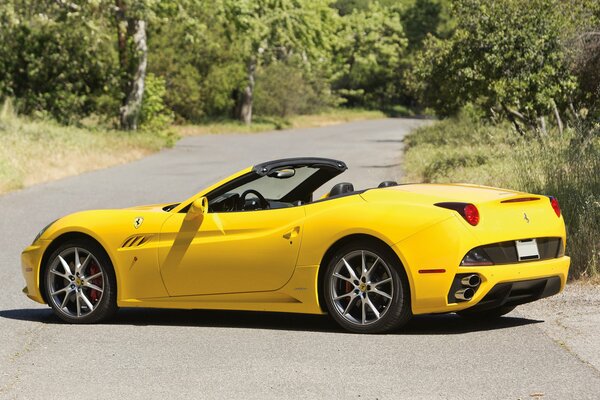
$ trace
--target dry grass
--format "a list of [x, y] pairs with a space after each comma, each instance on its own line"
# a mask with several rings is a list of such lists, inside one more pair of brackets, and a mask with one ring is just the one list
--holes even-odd
[[0, 110], [0, 194], [32, 185], [136, 160], [160, 149], [173, 144], [178, 135], [184, 136], [214, 133], [250, 133], [289, 128], [306, 128], [337, 124], [357, 120], [384, 118], [384, 114], [377, 111], [335, 109], [318, 115], [299, 116], [286, 120], [270, 118], [258, 118], [249, 126], [230, 120], [213, 122], [202, 125], [177, 126], [173, 129], [177, 134], [172, 133], [143, 131], [134, 133], [96, 128], [83, 128], [59, 125], [51, 121], [34, 120], [16, 115], [12, 109], [10, 102], [6, 102]]
[[32, 120], [15, 115], [10, 108], [10, 104], [6, 103], [0, 112], [0, 194], [38, 183], [54, 180], [88, 171], [107, 167], [135, 160], [170, 144], [172, 139], [169, 135], [144, 132], [132, 133], [108, 130], [94, 130], [61, 126], [53, 122]]
[[407, 181], [442, 182], [467, 182], [556, 196], [560, 202], [568, 233], [567, 252], [572, 258], [570, 277], [580, 279], [591, 279], [596, 282], [600, 274], [600, 172], [600, 139], [598, 127], [586, 125], [571, 127], [562, 134], [552, 130], [547, 137], [541, 138], [531, 135], [527, 138], [522, 138], [508, 125], [486, 125], [467, 115], [458, 118], [445, 120], [417, 130], [406, 138], [404, 165]]
[[175, 128], [178, 134], [182, 136], [190, 136], [208, 134], [249, 133], [255, 133], [276, 130], [298, 128], [309, 128], [333, 125], [359, 120], [363, 120], [384, 118], [387, 116], [383, 112], [357, 109], [333, 109], [319, 114], [294, 116], [287, 119], [264, 117], [256, 117], [251, 125], [246, 125], [240, 122], [233, 120], [211, 121], [203, 124], [189, 125], [180, 125]]

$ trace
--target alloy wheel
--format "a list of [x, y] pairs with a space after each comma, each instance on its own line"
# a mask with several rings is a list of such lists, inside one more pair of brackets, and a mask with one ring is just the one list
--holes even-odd
[[46, 275], [49, 301], [53, 303], [55, 309], [66, 316], [72, 318], [82, 318], [91, 314], [101, 303], [105, 289], [105, 270], [96, 257], [89, 251], [80, 247], [68, 247], [60, 252], [51, 262]]
[[362, 326], [372, 324], [382, 318], [389, 309], [394, 297], [394, 288], [392, 274], [390, 268], [384, 260], [375, 253], [365, 250], [355, 250], [341, 257], [335, 266], [330, 277], [330, 296], [335, 309], [343, 319], [351, 323]]

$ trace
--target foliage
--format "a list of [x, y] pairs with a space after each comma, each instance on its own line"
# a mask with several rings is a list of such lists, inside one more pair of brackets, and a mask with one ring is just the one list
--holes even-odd
[[[62, 122], [69, 123], [80, 117], [94, 112], [97, 106], [96, 102], [99, 97], [107, 94], [112, 95], [111, 87], [114, 83], [114, 52], [102, 27], [103, 11], [92, 4], [75, 12], [64, 9], [54, 3], [41, 1], [27, 8], [17, 7], [17, 2], [10, 2], [0, 7], [0, 20], [2, 24], [0, 31], [0, 98], [14, 97], [20, 110], [26, 114], [50, 115]], [[84, 12], [89, 18], [83, 18]]]
[[573, 31], [567, 37], [565, 48], [566, 52], [570, 59], [572, 70], [577, 79], [579, 89], [576, 100], [579, 106], [592, 111], [598, 118], [600, 111], [598, 105], [600, 101], [600, 76], [597, 72], [600, 68], [600, 2], [589, 2], [582, 0], [571, 0], [576, 4], [572, 4], [568, 15], [572, 16]]
[[391, 106], [397, 101], [401, 84], [401, 63], [407, 43], [400, 18], [400, 10], [396, 8], [386, 8], [372, 2], [366, 10], [355, 9], [352, 13], [343, 18], [340, 28], [337, 33], [336, 62], [341, 67], [333, 86], [346, 100], [348, 105], [353, 106], [359, 105], [381, 109]]
[[174, 113], [177, 121], [199, 121], [207, 117], [231, 115], [234, 105], [232, 93], [240, 86], [244, 78], [242, 59], [238, 55], [235, 46], [230, 46], [225, 36], [225, 28], [217, 10], [202, 4], [182, 12], [166, 17], [162, 24], [152, 28], [153, 33], [149, 39], [150, 54], [149, 59], [149, 71], [165, 78], [167, 91], [164, 102]]
[[542, 141], [532, 141], [514, 135], [509, 124], [482, 124], [480, 117], [470, 108], [457, 117], [444, 120], [418, 130], [406, 138], [405, 168], [407, 181], [444, 182], [465, 182], [513, 189], [556, 196], [560, 202], [568, 233], [567, 253], [572, 257], [571, 278], [600, 274], [600, 174], [600, 136], [599, 127], [591, 121], [584, 120], [573, 128], [569, 128], [561, 135], [553, 131]]
[[244, 54], [244, 59], [257, 58], [259, 63], [263, 60], [278, 60], [285, 59], [293, 54], [300, 54], [308, 61], [313, 61], [325, 56], [330, 48], [330, 43], [335, 25], [333, 9], [329, 7], [330, 0], [225, 0], [225, 18], [231, 22], [229, 35], [232, 40], [239, 44], [240, 51]]
[[290, 63], [274, 62], [259, 70], [257, 77], [257, 83], [255, 95], [255, 102], [256, 112], [260, 115], [278, 116], [284, 118], [294, 115], [314, 113], [335, 104], [335, 98], [328, 92], [329, 88], [322, 80], [315, 79], [312, 83], [303, 69]]
[[450, 6], [448, 0], [415, 0], [413, 4], [411, 5], [402, 13], [401, 18], [406, 36], [408, 40], [408, 47], [410, 51], [421, 50], [424, 39], [430, 34], [436, 37], [446, 38], [451, 32], [452, 28], [452, 24], [449, 12]]
[[575, 87], [575, 81], [569, 71], [564, 51], [561, 45], [561, 33], [566, 23], [558, 0], [534, 0], [526, 2], [518, 0], [495, 1], [491, 0], [459, 0], [453, 3], [456, 29], [451, 37], [445, 40], [429, 35], [424, 44], [424, 48], [418, 56], [411, 75], [410, 85], [425, 105], [433, 107], [440, 115], [452, 115], [468, 102], [475, 103], [491, 117], [499, 114], [511, 117], [515, 114], [530, 126], [535, 126], [536, 119], [552, 112], [554, 102], [564, 112]]
[[166, 84], [164, 78], [155, 76], [155, 75], [151, 73], [146, 76], [145, 88], [142, 107], [141, 116], [142, 123], [146, 129], [154, 130], [154, 131], [166, 129], [172, 122], [172, 112], [166, 108], [164, 100], [166, 93]]

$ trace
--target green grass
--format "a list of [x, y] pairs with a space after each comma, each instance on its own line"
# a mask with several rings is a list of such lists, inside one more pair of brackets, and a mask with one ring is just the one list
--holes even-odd
[[232, 119], [212, 120], [200, 124], [188, 125], [181, 125], [176, 127], [177, 132], [183, 136], [187, 136], [207, 134], [246, 133], [255, 133], [276, 130], [299, 128], [307, 128], [318, 127], [337, 124], [359, 120], [386, 118], [386, 115], [380, 111], [357, 109], [349, 109], [340, 108], [336, 109], [330, 109], [318, 114], [293, 116], [288, 118], [268, 117], [263, 117], [259, 116], [254, 118], [252, 124], [248, 125]]
[[77, 174], [134, 160], [173, 144], [175, 137], [173, 133], [160, 132], [156, 133], [142, 131], [133, 133], [104, 129], [96, 129], [61, 126], [51, 121], [35, 120], [15, 115], [7, 101], [0, 110], [0, 183], [0, 194], [34, 184]]
[[567, 227], [568, 235], [567, 251], [572, 258], [570, 275], [575, 278], [588, 277], [597, 278], [600, 274], [600, 137], [597, 127], [583, 123], [565, 130], [562, 135], [555, 131], [550, 131], [548, 136], [540, 137], [533, 134], [525, 138], [520, 137], [508, 124], [490, 125], [478, 122], [476, 118], [463, 115], [457, 118], [444, 120], [432, 125], [418, 129], [406, 138], [404, 164], [406, 182], [463, 182], [501, 187], [555, 196], [559, 199]]

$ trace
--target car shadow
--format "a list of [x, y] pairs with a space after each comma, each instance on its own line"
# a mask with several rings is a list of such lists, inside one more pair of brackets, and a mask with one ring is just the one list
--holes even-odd
[[[162, 326], [186, 326], [210, 328], [265, 329], [295, 331], [304, 331], [338, 333], [347, 333], [326, 315], [313, 315], [282, 313], [210, 310], [178, 310], [135, 308], [121, 309], [106, 325]], [[455, 314], [415, 315], [410, 322], [402, 328], [389, 334], [406, 335], [446, 335], [485, 331], [490, 331], [540, 323], [545, 321], [526, 318], [515, 315], [510, 315], [487, 321], [476, 321], [464, 319]], [[35, 308], [33, 309], [17, 309], [0, 311], [0, 318], [16, 320], [38, 322], [46, 324], [65, 324], [49, 309]]]

